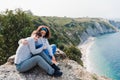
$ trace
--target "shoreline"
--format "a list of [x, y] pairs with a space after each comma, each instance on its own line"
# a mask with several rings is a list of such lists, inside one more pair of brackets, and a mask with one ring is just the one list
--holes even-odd
[[78, 45], [78, 47], [80, 50], [82, 54], [82, 59], [84, 68], [89, 72], [91, 72], [91, 67], [90, 66], [91, 62], [90, 62], [88, 54], [89, 54], [90, 49], [94, 42], [95, 37], [89, 37], [86, 41], [81, 44]]

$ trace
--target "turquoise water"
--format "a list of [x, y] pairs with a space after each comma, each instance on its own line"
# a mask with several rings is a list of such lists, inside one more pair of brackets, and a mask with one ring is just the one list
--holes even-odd
[[108, 34], [100, 36], [95, 38], [95, 42], [94, 43], [90, 49], [90, 51], [88, 55], [89, 57], [89, 59], [91, 63], [90, 68], [91, 66], [91, 71], [98, 74], [102, 76], [105, 76], [113, 79], [114, 80], [120, 80], [120, 32], [115, 33], [109, 34]]

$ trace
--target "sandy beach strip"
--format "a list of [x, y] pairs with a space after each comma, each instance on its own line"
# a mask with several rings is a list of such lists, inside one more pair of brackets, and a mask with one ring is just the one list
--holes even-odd
[[88, 54], [89, 54], [90, 48], [93, 44], [94, 42], [95, 37], [94, 39], [94, 37], [90, 37], [83, 43], [78, 45], [78, 47], [81, 51], [82, 55], [82, 59], [84, 66], [88, 72], [89, 71], [90, 71], [91, 66], [90, 68], [90, 66], [91, 62], [90, 62]]

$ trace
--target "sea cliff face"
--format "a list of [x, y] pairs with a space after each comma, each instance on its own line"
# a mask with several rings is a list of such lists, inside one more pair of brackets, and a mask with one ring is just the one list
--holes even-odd
[[120, 21], [109, 20], [110, 23], [114, 26], [118, 28], [120, 28]]
[[112, 33], [118, 31], [118, 25], [120, 28], [120, 25], [115, 24], [117, 25], [110, 23], [107, 19], [106, 21], [102, 19], [102, 21], [106, 22], [107, 23], [94, 22], [94, 27], [92, 26], [88, 26], [85, 31], [83, 31], [82, 35], [80, 37], [81, 43], [88, 39], [88, 37], [93, 37], [101, 35], [108, 33]]

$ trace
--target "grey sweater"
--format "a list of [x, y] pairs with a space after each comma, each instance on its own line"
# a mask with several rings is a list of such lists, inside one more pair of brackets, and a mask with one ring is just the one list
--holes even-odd
[[[48, 41], [48, 39], [44, 38], [42, 38], [42, 37], [38, 39], [38, 44], [44, 44], [42, 45], [46, 46], [47, 50], [48, 48], [49, 54], [50, 56], [54, 56], [53, 55], [52, 49]], [[18, 44], [21, 44], [21, 40], [19, 40]]]
[[19, 44], [19, 48], [18, 46], [15, 57], [15, 62], [14, 60], [15, 64], [19, 64], [24, 61], [30, 58], [31, 58], [32, 54], [35, 55], [33, 54], [37, 54], [41, 52], [42, 52], [43, 48], [43, 46], [40, 48], [36, 49], [35, 46], [35, 42], [33, 38], [31, 37], [26, 38], [27, 42], [28, 40], [28, 45]]

